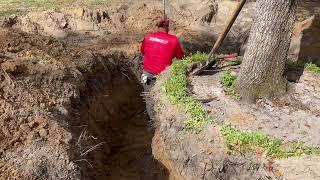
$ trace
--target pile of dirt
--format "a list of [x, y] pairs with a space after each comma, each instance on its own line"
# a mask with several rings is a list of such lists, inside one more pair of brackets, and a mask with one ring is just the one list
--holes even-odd
[[[77, 172], [77, 166], [71, 162], [68, 144], [72, 138], [71, 133], [61, 125], [65, 120], [68, 113], [67, 106], [70, 102], [70, 98], [79, 96], [79, 92], [77, 92], [75, 86], [80, 85], [82, 80], [79, 76], [79, 72], [76, 68], [66, 67], [63, 62], [67, 64], [73, 59], [71, 53], [70, 48], [66, 48], [65, 44], [50, 38], [43, 38], [19, 32], [13, 32], [9, 30], [1, 30], [0, 34], [1, 60], [1, 83], [0, 87], [1, 97], [1, 116], [0, 120], [1, 132], [1, 150], [0, 174], [4, 179], [34, 177], [60, 177], [69, 176], [74, 179], [80, 175]], [[75, 56], [82, 56], [82, 61], [91, 56], [89, 54], [73, 51]], [[58, 120], [57, 116], [62, 116]]]
[[152, 158], [151, 141], [154, 133], [149, 124], [149, 118], [145, 111], [145, 105], [140, 95], [142, 88], [131, 69], [124, 64], [122, 55], [101, 55], [53, 38], [30, 34], [11, 29], [2, 29], [0, 33], [1, 62], [0, 85], [0, 176], [4, 179], [35, 179], [95, 179], [167, 179], [169, 175], [165, 167]]

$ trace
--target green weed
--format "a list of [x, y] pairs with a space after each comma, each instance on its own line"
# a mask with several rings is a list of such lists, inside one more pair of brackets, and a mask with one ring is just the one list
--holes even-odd
[[234, 61], [230, 61], [232, 62], [231, 66], [234, 66], [242, 64], [242, 59], [240, 57], [236, 58]]
[[295, 61], [291, 59], [288, 59], [286, 63], [286, 65], [289, 69], [298, 70], [303, 69], [304, 68], [304, 64], [298, 61]]
[[303, 143], [299, 142], [294, 142], [285, 144], [280, 140], [267, 135], [263, 134], [259, 132], [243, 131], [233, 128], [229, 125], [227, 125], [222, 127], [221, 132], [224, 137], [225, 145], [231, 150], [244, 154], [251, 151], [256, 152], [266, 152], [270, 156], [274, 158], [282, 158], [295, 157], [300, 156], [305, 154], [309, 155], [313, 154], [318, 155], [320, 154], [320, 149], [316, 147], [307, 147], [303, 146]]
[[208, 54], [197, 51], [195, 54], [192, 54], [184, 59], [186, 62], [190, 64], [191, 63], [201, 62], [205, 62], [208, 61], [209, 57]]
[[109, 0], [78, 0], [74, 2], [77, 2], [77, 4], [84, 5], [98, 5], [106, 2]]
[[235, 88], [235, 87], [237, 83], [237, 77], [233, 75], [232, 74], [231, 70], [227, 70], [223, 75], [221, 79], [221, 82], [224, 87], [229, 88]]
[[61, 8], [62, 3], [63, 4], [61, 0], [60, 1], [58, 0], [0, 0], [0, 15], [3, 16], [9, 16], [13, 14], [14, 14], [18, 15], [29, 11], [36, 10], [41, 10], [56, 9]]
[[224, 88], [226, 93], [230, 96], [236, 99], [240, 99], [240, 96], [235, 90], [237, 83], [237, 77], [233, 75], [232, 76], [231, 70], [227, 70], [223, 75], [220, 81]]
[[187, 67], [188, 63], [200, 61], [204, 59], [205, 55], [201, 54], [195, 54], [195, 55], [187, 57], [182, 61], [175, 61], [172, 65], [170, 72], [170, 77], [165, 80], [162, 85], [162, 89], [165, 93], [168, 98], [171, 102], [180, 106], [188, 113], [190, 114], [191, 118], [185, 122], [185, 128], [187, 129], [198, 130], [203, 125], [211, 121], [213, 119], [208, 112], [203, 108], [201, 103], [197, 101], [188, 95], [188, 91], [187, 84], [188, 86], [187, 71]]
[[316, 64], [310, 63], [306, 64], [307, 71], [308, 70], [313, 73], [320, 73], [320, 66], [319, 68]]

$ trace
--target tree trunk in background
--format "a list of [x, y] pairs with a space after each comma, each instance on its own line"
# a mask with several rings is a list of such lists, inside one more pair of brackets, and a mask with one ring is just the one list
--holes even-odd
[[287, 56], [290, 44], [293, 26], [295, 19], [295, 13], [297, 5], [297, 0], [258, 0], [256, 6], [256, 14], [255, 21], [252, 28], [247, 49], [245, 53], [238, 84], [237, 89], [244, 101], [252, 101], [258, 98], [268, 97], [280, 94], [286, 92], [286, 81], [283, 75]]

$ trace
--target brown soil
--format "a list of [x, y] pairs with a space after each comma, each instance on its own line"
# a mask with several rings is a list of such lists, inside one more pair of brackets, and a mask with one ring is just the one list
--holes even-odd
[[[280, 98], [266, 99], [258, 100], [256, 104], [250, 105], [244, 104], [234, 99], [226, 94], [220, 82], [221, 77], [225, 69], [208, 70], [203, 76], [191, 77], [189, 82], [192, 86], [192, 95], [198, 99], [207, 99], [208, 94], [214, 97], [202, 104], [209, 111], [215, 114], [217, 121], [222, 124], [231, 124], [232, 126], [242, 130], [256, 131], [273, 136], [286, 142], [291, 142], [295, 141], [302, 142], [307, 146], [320, 147], [319, 116], [320, 105], [319, 96], [319, 75], [311, 73], [305, 70], [299, 81], [295, 83], [288, 83], [288, 93]], [[288, 179], [319, 179], [319, 175], [318, 170], [320, 166], [317, 156], [305, 156], [280, 160], [275, 160], [273, 167], [278, 170], [274, 171], [274, 175], [277, 179], [281, 178]], [[239, 67], [233, 66], [232, 70], [235, 75], [239, 72]]]
[[[296, 83], [288, 83], [288, 93], [280, 98], [274, 98], [270, 100], [266, 99], [262, 99], [253, 105], [247, 105], [234, 100], [226, 95], [220, 82], [220, 79], [225, 69], [217, 69], [212, 71], [207, 71], [207, 74], [197, 77], [191, 77], [190, 82], [193, 88], [192, 91], [197, 99], [207, 99], [206, 95], [209, 94], [215, 98], [204, 103], [205, 107], [216, 114], [219, 121], [230, 124], [244, 130], [258, 130], [284, 140], [287, 141], [300, 141], [306, 143], [307, 145], [320, 147], [319, 118], [320, 107], [319, 94], [320, 89], [319, 82], [319, 75], [311, 73], [305, 70], [299, 81]], [[239, 73], [239, 67], [234, 66], [233, 69], [234, 74]]]
[[[129, 67], [133, 63], [127, 62], [125, 55], [116, 51], [124, 51], [126, 56], [134, 54], [139, 50], [139, 41], [143, 36], [143, 32], [126, 34], [118, 18], [124, 12], [109, 12], [113, 22], [111, 24], [107, 18], [100, 22], [86, 15], [103, 11], [86, 9], [86, 14], [76, 16], [55, 12], [31, 13], [25, 17], [6, 22], [0, 33], [0, 50], [1, 76], [0, 97], [1, 103], [0, 130], [0, 171], [1, 179], [19, 178], [30, 179], [138, 179], [167, 179], [171, 178], [167, 169], [159, 162], [153, 158], [151, 145], [154, 131], [150, 124], [145, 105], [140, 95], [143, 89], [140, 85], [134, 73]], [[99, 30], [90, 28], [89, 23], [100, 26]], [[108, 30], [115, 31], [109, 36]], [[78, 30], [79, 26], [85, 30]], [[129, 46], [131, 51], [126, 51]], [[73, 15], [78, 11], [72, 11]]]
[[72, 56], [70, 52], [73, 52], [85, 59], [88, 54], [77, 51], [71, 51], [71, 48], [67, 48], [65, 44], [50, 38], [45, 38], [29, 35], [25, 33], [1, 30], [0, 34], [2, 54], [1, 63], [1, 83], [0, 87], [1, 97], [1, 116], [0, 121], [1, 131], [0, 152], [1, 157], [0, 164], [0, 173], [2, 179], [29, 177], [59, 177], [68, 175], [72, 178], [78, 176], [76, 165], [70, 162], [68, 150], [68, 144], [72, 138], [71, 133], [60, 125], [66, 120], [64, 116], [60, 119], [56, 119], [55, 116], [67, 112], [64, 108], [72, 96], [77, 96], [77, 92], [73, 92], [76, 85], [79, 84], [80, 79], [75, 78], [76, 74], [71, 75], [66, 73], [76, 73], [75, 69], [67, 68], [63, 63], [68, 64], [72, 62]]
[[142, 88], [139, 84], [133, 72], [123, 62], [125, 57], [121, 55], [100, 55], [52, 38], [24, 33], [16, 30], [9, 29], [0, 31], [1, 63], [1, 69], [0, 73], [1, 81], [0, 90], [1, 94], [0, 139], [0, 171], [1, 179], [21, 178], [26, 179], [55, 179], [59, 178], [66, 179], [168, 179], [169, 175], [167, 170], [163, 165], [153, 158], [151, 146], [154, 131], [149, 124], [149, 119], [145, 109], [145, 105], [140, 95]]

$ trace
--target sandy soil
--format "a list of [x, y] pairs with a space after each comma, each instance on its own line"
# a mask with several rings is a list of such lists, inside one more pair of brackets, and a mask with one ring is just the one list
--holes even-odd
[[[243, 104], [241, 104], [225, 95], [224, 91], [219, 81], [224, 71], [211, 71], [213, 72], [208, 71], [206, 75], [191, 78], [192, 91], [198, 99], [209, 99], [208, 94], [212, 100], [211, 102], [206, 103], [206, 107], [207, 107], [217, 114], [221, 122], [225, 121], [242, 129], [259, 130], [284, 140], [291, 141], [295, 140], [304, 142], [308, 145], [320, 146], [320, 142], [319, 135], [320, 135], [319, 116], [320, 109], [319, 104], [319, 93], [320, 87], [318, 81], [319, 75], [310, 73], [306, 71], [298, 83], [289, 83], [289, 93], [280, 99], [277, 98], [270, 101], [268, 100], [259, 100], [256, 105], [250, 106]], [[239, 72], [239, 68], [235, 67], [235, 72]]]

